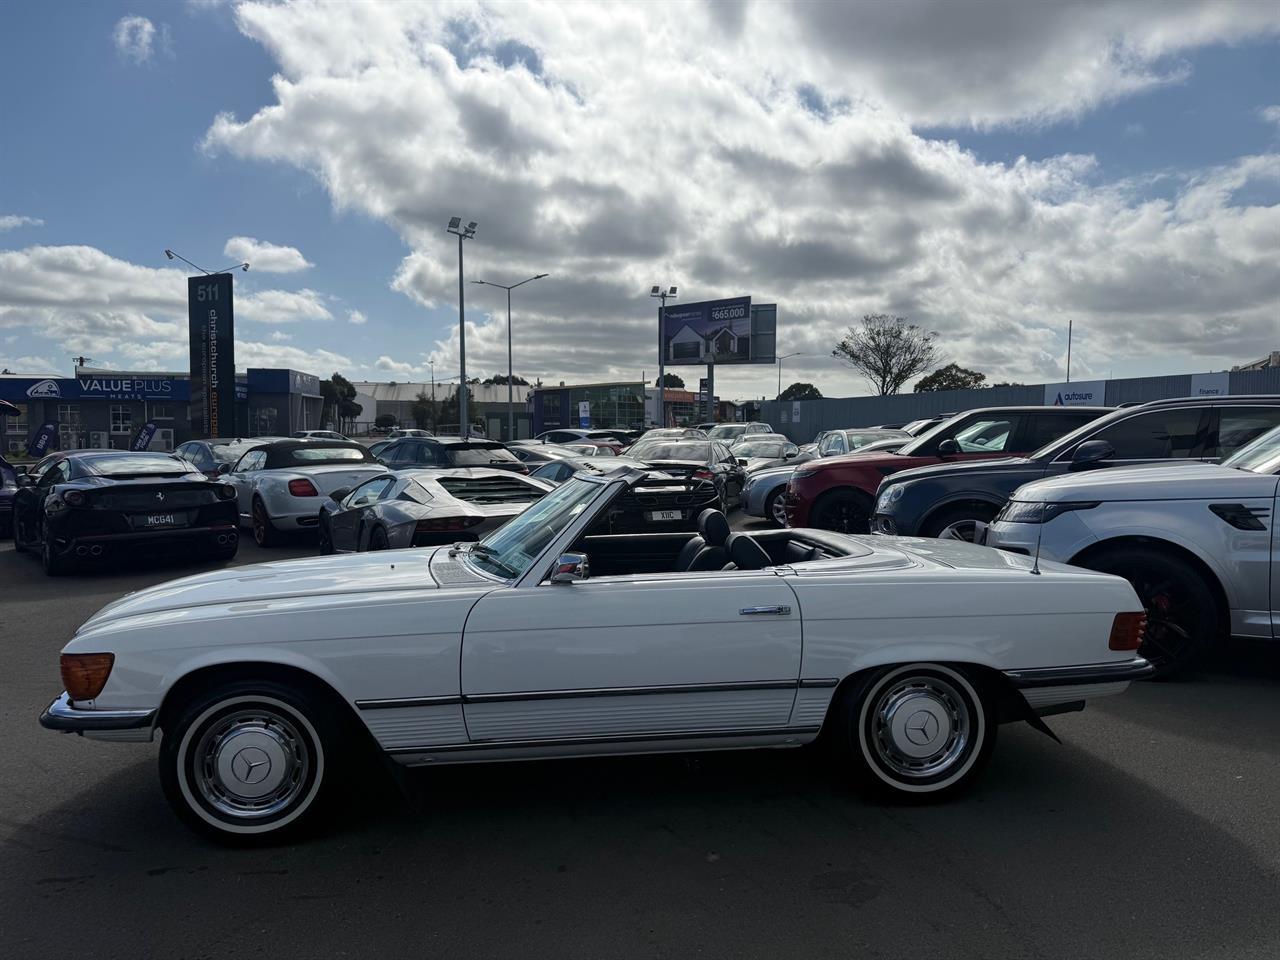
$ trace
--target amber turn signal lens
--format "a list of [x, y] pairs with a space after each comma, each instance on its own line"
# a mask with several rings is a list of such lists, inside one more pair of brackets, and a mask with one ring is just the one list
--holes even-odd
[[1144, 636], [1147, 622], [1146, 612], [1118, 613], [1114, 620], [1109, 642], [1109, 649], [1119, 651], [1138, 650]]
[[71, 699], [76, 701], [96, 699], [104, 687], [114, 664], [114, 653], [94, 653], [92, 654], [62, 654], [60, 663], [62, 680], [66, 691]]

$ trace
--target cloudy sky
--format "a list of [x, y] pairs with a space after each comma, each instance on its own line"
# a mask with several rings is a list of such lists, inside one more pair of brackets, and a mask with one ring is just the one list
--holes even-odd
[[[946, 356], [1000, 380], [1060, 380], [1068, 321], [1075, 321], [1074, 377], [1219, 370], [1280, 348], [1280, 6], [1272, 2], [954, 0], [791, 4], [703, 0], [675, 3], [97, 3], [15, 0], [0, 15], [0, 364], [19, 372], [68, 372], [73, 354], [133, 369], [179, 369], [185, 364], [185, 272], [163, 258], [169, 246], [209, 270], [247, 258], [253, 269], [237, 275], [237, 363], [398, 380], [457, 375], [457, 244], [443, 229], [452, 214], [481, 224], [467, 251], [467, 276], [505, 283], [548, 272], [516, 294], [516, 373], [569, 382], [655, 376], [655, 283], [679, 285], [682, 300], [744, 295], [779, 305], [779, 351], [804, 354], [786, 362], [783, 380], [810, 379], [830, 396], [866, 392], [865, 384], [828, 355], [844, 327], [866, 312], [897, 312], [938, 333]], [[468, 285], [468, 373], [485, 375], [505, 369], [505, 301], [500, 290]], [[740, 397], [773, 395], [774, 367], [718, 371], [719, 394]]]

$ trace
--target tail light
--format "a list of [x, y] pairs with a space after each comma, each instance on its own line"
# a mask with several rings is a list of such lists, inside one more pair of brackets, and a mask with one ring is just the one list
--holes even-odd
[[457, 517], [421, 520], [416, 523], [416, 533], [429, 533], [465, 530], [482, 522], [484, 518], [479, 516], [468, 516], [466, 517]]
[[219, 499], [224, 500], [230, 500], [236, 497], [238, 491], [232, 484], [219, 484], [217, 492]]
[[1138, 650], [1145, 633], [1147, 618], [1146, 612], [1118, 613], [1114, 619], [1109, 641], [1109, 649], [1120, 651]]
[[86, 502], [86, 497], [83, 492], [76, 490], [71, 490], [63, 493], [63, 499], [67, 505], [74, 507], [82, 507]]
[[303, 478], [299, 478], [288, 481], [288, 487], [289, 493], [294, 496], [303, 497], [314, 497], [320, 495], [312, 482], [308, 479]]
[[692, 474], [692, 478], [703, 480], [710, 480], [714, 479], [714, 474], [709, 469], [703, 468], [698, 468]]
[[76, 701], [93, 700], [100, 694], [106, 683], [114, 663], [114, 654], [108, 653], [78, 654], [64, 654], [60, 658], [60, 668], [63, 685], [70, 698]]
[[513, 465], [511, 469], [515, 472], [527, 475], [531, 472], [528, 466], [522, 462]]

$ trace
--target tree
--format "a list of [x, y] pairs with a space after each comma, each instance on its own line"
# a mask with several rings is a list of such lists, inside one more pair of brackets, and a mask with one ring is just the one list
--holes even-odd
[[355, 402], [357, 391], [347, 379], [335, 372], [329, 379], [320, 382], [320, 390], [323, 401], [321, 419], [322, 423], [336, 421], [337, 429], [342, 430], [345, 424], [349, 424], [363, 412], [362, 405]]
[[439, 404], [439, 422], [448, 425], [456, 425], [461, 429], [459, 400], [458, 395], [458, 390], [465, 389], [468, 402], [468, 418], [474, 420], [475, 403], [472, 390], [469, 385], [460, 385], [458, 389], [454, 391]]
[[411, 414], [418, 429], [434, 429], [436, 423], [437, 403], [431, 399], [425, 391], [420, 391], [415, 397], [415, 401], [411, 408]]
[[375, 418], [375, 426], [382, 429], [388, 429], [396, 426], [396, 417], [392, 414], [389, 413], [380, 415]]
[[946, 390], [972, 389], [982, 387], [986, 379], [986, 375], [980, 372], [962, 367], [952, 362], [923, 377], [914, 387], [914, 392], [930, 392]]
[[788, 386], [778, 397], [779, 401], [798, 400], [821, 399], [823, 395], [815, 385], [805, 382], [795, 382]]
[[[685, 381], [677, 375], [667, 372], [662, 376], [662, 385], [664, 388], [685, 389]], [[655, 386], [658, 386], [658, 380], [655, 378]]]
[[932, 368], [937, 360], [934, 333], [926, 331], [902, 317], [891, 317], [886, 314], [864, 315], [860, 328], [852, 327], [832, 352], [832, 356], [843, 361], [865, 376], [881, 396], [896, 394], [908, 380]]
[[[505, 385], [509, 382], [507, 376], [503, 374], [495, 374], [481, 381], [485, 384], [494, 385]], [[511, 382], [514, 385], [520, 385], [529, 386], [529, 381], [518, 375], [512, 375]]]

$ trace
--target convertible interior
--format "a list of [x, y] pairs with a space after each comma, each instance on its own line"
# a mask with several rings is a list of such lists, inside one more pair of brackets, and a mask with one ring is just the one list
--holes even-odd
[[600, 534], [589, 532], [578, 539], [570, 549], [587, 554], [593, 576], [622, 575], [638, 573], [688, 572], [720, 570], [756, 570], [771, 566], [848, 556], [858, 550], [841, 536], [823, 531], [782, 529], [732, 533], [727, 517], [719, 510], [707, 509], [698, 514], [698, 533], [678, 532], [627, 534]]

